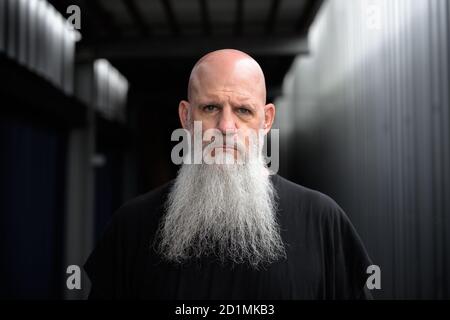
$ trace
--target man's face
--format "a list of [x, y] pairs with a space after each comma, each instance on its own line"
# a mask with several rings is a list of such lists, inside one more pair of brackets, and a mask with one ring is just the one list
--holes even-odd
[[[264, 105], [254, 92], [253, 93], [247, 79], [234, 79], [229, 83], [209, 82], [205, 82], [199, 91], [190, 102], [191, 104], [191, 121], [201, 121], [203, 131], [214, 129], [218, 130], [225, 136], [233, 142], [237, 140], [245, 144], [247, 151], [250, 143], [248, 138], [251, 132], [257, 134], [258, 130], [264, 128]], [[232, 152], [235, 158], [238, 156], [236, 150], [231, 146], [227, 149], [224, 145], [223, 152]]]
[[[195, 75], [191, 78], [189, 100], [180, 102], [180, 117], [184, 128], [192, 128], [193, 121], [202, 121], [202, 131], [213, 129], [218, 130], [228, 142], [239, 143], [245, 146], [247, 153], [251, 143], [257, 143], [258, 134], [261, 129], [265, 135], [272, 125], [274, 114], [274, 106], [271, 104], [265, 105], [265, 90], [264, 79], [260, 70], [255, 69], [255, 62], [246, 58], [235, 61], [214, 61], [200, 65], [195, 71]], [[227, 148], [223, 146], [221, 151], [233, 154], [235, 159], [240, 156], [235, 147]], [[204, 144], [210, 143], [207, 140]]]
[[[260, 129], [264, 135], [270, 130], [275, 114], [274, 105], [265, 103], [266, 97], [264, 75], [257, 62], [243, 52], [230, 49], [224, 49], [207, 54], [194, 66], [189, 82], [188, 101], [180, 101], [179, 114], [183, 128], [194, 132], [194, 153], [201, 143], [198, 139], [198, 122], [202, 123], [203, 138], [207, 140], [210, 131], [216, 131], [212, 137], [216, 139], [211, 143], [207, 141], [203, 143], [203, 158], [212, 156], [214, 163], [202, 162], [197, 165], [183, 163], [179, 171], [167, 205], [167, 211], [160, 229], [161, 240], [159, 246], [160, 253], [170, 261], [181, 262], [187, 259], [213, 254], [223, 261], [228, 260], [237, 263], [246, 262], [253, 266], [277, 260], [285, 256], [285, 250], [276, 219], [276, 194], [270, 179], [270, 174], [261, 151], [256, 149], [260, 141]], [[226, 136], [225, 144], [236, 143], [236, 149], [224, 149], [223, 136]], [[243, 165], [221, 166], [236, 163]], [[224, 157], [217, 157], [217, 152], [221, 153]], [[233, 159], [238, 161], [227, 162]]]

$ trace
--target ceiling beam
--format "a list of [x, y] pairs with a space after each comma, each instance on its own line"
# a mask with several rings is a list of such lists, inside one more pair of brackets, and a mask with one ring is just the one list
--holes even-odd
[[306, 4], [304, 9], [301, 14], [295, 28], [298, 35], [306, 35], [313, 21], [323, 2], [323, 0], [309, 0]]
[[92, 60], [97, 58], [118, 59], [126, 59], [168, 57], [195, 57], [214, 50], [225, 48], [233, 48], [241, 50], [254, 55], [261, 55], [290, 56], [308, 53], [308, 44], [306, 38], [302, 37], [282, 37], [278, 36], [268, 37], [209, 37], [202, 37], [176, 38], [169, 37], [165, 38], [153, 38], [126, 40], [120, 40], [112, 39], [108, 41], [83, 42], [77, 49], [77, 60], [81, 61]]
[[273, 32], [276, 21], [280, 6], [281, 2], [281, 0], [272, 0], [271, 4], [266, 21], [266, 25], [265, 28], [266, 34], [270, 34]]
[[170, 28], [173, 34], [176, 36], [180, 35], [181, 31], [180, 27], [176, 18], [176, 16], [171, 3], [170, 0], [161, 0], [162, 5], [164, 9], [167, 20]]
[[122, 4], [123, 3], [132, 19], [135, 23], [140, 31], [141, 35], [145, 37], [149, 36], [150, 30], [149, 26], [146, 24], [135, 1], [136, 0], [122, 0]]
[[203, 33], [206, 35], [211, 35], [212, 33], [212, 29], [210, 20], [209, 11], [207, 0], [199, 0], [199, 2], [202, 20], [203, 29]]

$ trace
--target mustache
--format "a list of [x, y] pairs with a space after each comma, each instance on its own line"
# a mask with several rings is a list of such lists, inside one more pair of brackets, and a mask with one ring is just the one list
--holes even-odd
[[244, 142], [242, 141], [246, 138], [235, 138], [237, 137], [223, 135], [222, 138], [217, 139], [217, 138], [218, 137], [214, 136], [209, 139], [203, 140], [203, 144], [204, 146], [217, 147], [227, 147], [232, 148], [237, 150], [244, 149], [246, 147]]
[[247, 149], [245, 143], [241, 140], [230, 137], [225, 137], [222, 139], [214, 139], [214, 138], [209, 141], [204, 141], [203, 144], [203, 149], [207, 149], [212, 150], [218, 148], [230, 148], [236, 150], [240, 153], [246, 153]]

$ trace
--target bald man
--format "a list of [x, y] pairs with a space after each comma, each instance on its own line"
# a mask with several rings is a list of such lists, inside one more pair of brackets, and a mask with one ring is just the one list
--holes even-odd
[[271, 129], [275, 116], [275, 105], [266, 103], [266, 89], [263, 71], [255, 60], [241, 51], [227, 49], [212, 52], [201, 58], [194, 67], [189, 80], [187, 100], [179, 103], [179, 116], [182, 127], [191, 133], [199, 122], [204, 134], [210, 129], [223, 139], [202, 138], [201, 153], [215, 159], [229, 160], [197, 164], [183, 163], [176, 179], [127, 203], [117, 211], [84, 267], [93, 283], [89, 298], [184, 299], [365, 299], [371, 297], [366, 285], [367, 269], [371, 264], [360, 238], [342, 209], [332, 199], [321, 193], [298, 185], [270, 172], [263, 157], [261, 135], [252, 134], [259, 131], [264, 136]]

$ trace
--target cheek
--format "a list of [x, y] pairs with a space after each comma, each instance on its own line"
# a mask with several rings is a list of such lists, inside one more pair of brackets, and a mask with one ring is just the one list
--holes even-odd
[[258, 112], [254, 114], [251, 118], [245, 119], [244, 118], [242, 122], [241, 120], [241, 127], [244, 128], [251, 130], [256, 130], [262, 129], [264, 128], [265, 120], [265, 115], [264, 110], [259, 110]]
[[249, 121], [243, 122], [241, 122], [240, 127], [246, 131], [246, 134], [248, 134], [248, 131], [252, 130], [257, 132], [258, 130], [263, 129], [264, 125], [264, 118], [262, 118], [258, 116], [259, 117], [255, 117]]
[[202, 121], [202, 125], [203, 135], [205, 134], [205, 131], [212, 129], [217, 129], [216, 122], [211, 120], [212, 119], [199, 119]]
[[257, 126], [254, 127], [256, 128], [252, 128], [248, 127], [244, 129], [241, 129], [239, 133], [239, 140], [245, 144], [247, 146], [252, 145], [256, 143], [258, 143], [258, 133], [260, 128]]
[[265, 124], [265, 113], [263, 109], [260, 113], [259, 126], [260, 124], [259, 128], [263, 128]]
[[211, 129], [216, 127], [216, 122], [215, 117], [207, 116], [206, 116], [201, 112], [197, 109], [194, 109], [192, 113], [192, 121], [202, 121], [202, 127], [204, 130]]

